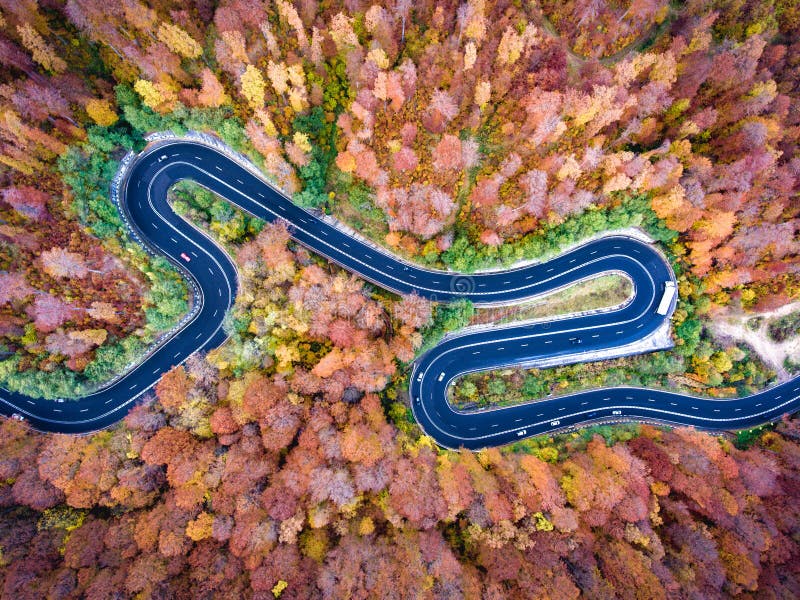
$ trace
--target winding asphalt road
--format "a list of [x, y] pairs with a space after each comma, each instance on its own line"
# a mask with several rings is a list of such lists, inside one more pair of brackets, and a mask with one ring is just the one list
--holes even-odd
[[165, 342], [154, 350], [139, 366], [97, 392], [76, 400], [58, 401], [38, 399], [0, 389], [0, 412], [21, 415], [38, 430], [78, 434], [104, 428], [124, 417], [133, 404], [173, 366], [184, 362], [193, 352], [215, 348], [226, 340], [221, 320], [235, 300], [239, 275], [230, 257], [211, 238], [176, 214], [167, 202], [167, 189], [175, 182], [189, 178], [265, 221], [285, 220], [295, 241], [379, 286], [400, 293], [415, 293], [438, 302], [467, 297], [478, 305], [512, 304], [610, 270], [624, 274], [634, 282], [634, 299], [619, 309], [582, 316], [463, 332], [446, 339], [415, 362], [409, 389], [414, 414], [424, 431], [445, 447], [478, 449], [589, 422], [640, 420], [686, 425], [712, 430], [742, 429], [775, 419], [800, 406], [800, 377], [752, 396], [730, 400], [715, 400], [640, 388], [612, 388], [583, 392], [524, 405], [468, 413], [456, 411], [447, 401], [447, 386], [464, 373], [552, 359], [574, 362], [581, 353], [628, 347], [662, 327], [674, 309], [674, 302], [666, 316], [656, 313], [665, 282], [675, 280], [670, 267], [650, 245], [629, 237], [611, 236], [592, 241], [544, 263], [468, 276], [422, 268], [405, 262], [302, 209], [258, 175], [213, 146], [196, 140], [175, 139], [154, 143], [136, 158], [119, 190], [122, 213], [137, 238], [154, 252], [163, 254], [185, 273], [194, 292], [197, 310]]

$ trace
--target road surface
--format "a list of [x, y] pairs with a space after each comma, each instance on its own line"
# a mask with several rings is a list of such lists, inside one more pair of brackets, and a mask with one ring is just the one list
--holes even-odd
[[466, 372], [523, 364], [539, 359], [576, 360], [575, 354], [625, 347], [661, 328], [674, 309], [674, 301], [665, 316], [656, 312], [666, 282], [675, 280], [669, 265], [650, 245], [629, 237], [609, 236], [589, 242], [547, 262], [509, 270], [467, 275], [427, 269], [409, 264], [300, 208], [255, 173], [216, 148], [196, 140], [175, 139], [154, 143], [137, 157], [123, 182], [119, 194], [123, 215], [139, 241], [168, 258], [186, 274], [195, 293], [198, 311], [138, 366], [98, 391], [76, 400], [57, 401], [34, 398], [0, 389], [0, 412], [19, 415], [41, 431], [80, 433], [101, 429], [123, 418], [133, 405], [168, 369], [185, 361], [194, 352], [211, 350], [226, 341], [221, 320], [236, 298], [239, 275], [230, 257], [204, 233], [176, 214], [167, 202], [167, 189], [182, 178], [194, 181], [265, 221], [285, 220], [295, 241], [376, 285], [400, 293], [415, 293], [439, 302], [467, 297], [478, 305], [513, 304], [606, 271], [624, 272], [634, 282], [634, 300], [617, 310], [550, 321], [476, 330], [449, 337], [415, 362], [409, 389], [414, 414], [424, 431], [444, 447], [484, 448], [584, 423], [613, 420], [644, 420], [716, 430], [742, 429], [775, 419], [800, 405], [800, 377], [752, 396], [731, 400], [714, 400], [639, 388], [617, 388], [588, 391], [525, 405], [466, 413], [454, 410], [447, 401], [447, 385]]

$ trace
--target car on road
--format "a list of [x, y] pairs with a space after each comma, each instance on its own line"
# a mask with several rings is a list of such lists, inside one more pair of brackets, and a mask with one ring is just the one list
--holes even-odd
[[424, 373], [420, 372], [417, 377], [417, 381], [420, 382], [421, 382], [423, 378], [423, 374]]
[[517, 432], [517, 436], [520, 437], [524, 436], [527, 432], [527, 430], [526, 429], [522, 429]]
[[612, 415], [621, 415], [622, 413], [622, 411], [620, 410], [613, 410], [612, 413]]
[[181, 252], [180, 255], [181, 258], [187, 262], [190, 262], [191, 259], [190, 258], [185, 252]]
[[59, 403], [64, 403], [66, 400], [63, 398], [56, 398], [56, 402]]
[[441, 372], [441, 373], [438, 378], [438, 382], [444, 381], [443, 380], [445, 376], [445, 372]]
[[157, 162], [159, 163], [168, 158], [168, 156], [167, 155], [163, 155], [159, 157]]
[[550, 424], [552, 426], [556, 426], [560, 425], [560, 420], [553, 420], [555, 421], [551, 421]]
[[572, 337], [568, 340], [574, 345], [578, 345], [582, 343], [582, 339], [579, 337]]

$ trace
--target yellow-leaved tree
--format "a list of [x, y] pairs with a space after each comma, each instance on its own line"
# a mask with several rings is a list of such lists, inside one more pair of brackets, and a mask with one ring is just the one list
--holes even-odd
[[146, 106], [154, 110], [159, 105], [163, 103], [164, 99], [160, 92], [151, 81], [139, 79], [134, 85], [134, 89], [141, 97]]
[[47, 43], [37, 31], [29, 24], [17, 25], [17, 30], [20, 36], [22, 44], [30, 51], [34, 60], [40, 64], [48, 71], [56, 73], [62, 73], [66, 68], [66, 64]]
[[202, 53], [202, 48], [199, 43], [180, 27], [171, 23], [162, 22], [158, 30], [158, 39], [170, 48], [174, 52], [186, 58], [194, 59], [199, 57]]
[[85, 108], [87, 113], [92, 120], [99, 125], [107, 127], [113, 125], [118, 120], [118, 116], [108, 101], [100, 99], [90, 99], [86, 104]]
[[134, 89], [140, 96], [145, 105], [155, 111], [163, 113], [172, 109], [176, 99], [176, 93], [166, 85], [161, 83], [154, 83], [139, 78], [134, 85]]
[[252, 65], [248, 65], [240, 78], [241, 92], [253, 110], [257, 110], [263, 107], [264, 103], [265, 86], [265, 82], [260, 70]]

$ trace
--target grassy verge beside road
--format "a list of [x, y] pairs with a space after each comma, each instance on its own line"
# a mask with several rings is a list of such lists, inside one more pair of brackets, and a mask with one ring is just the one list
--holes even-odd
[[618, 274], [607, 274], [581, 282], [546, 295], [529, 302], [514, 306], [478, 309], [469, 324], [508, 323], [525, 319], [533, 319], [578, 313], [585, 311], [612, 308], [623, 303], [631, 297], [633, 290], [630, 279]]

